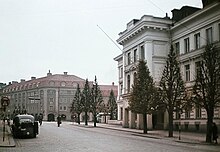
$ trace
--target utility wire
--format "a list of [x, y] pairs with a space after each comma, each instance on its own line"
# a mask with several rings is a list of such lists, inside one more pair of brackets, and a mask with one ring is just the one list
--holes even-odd
[[[161, 11], [165, 13], [167, 13], [162, 9], [156, 4], [150, 0], [148, 0], [149, 2]], [[192, 33], [196, 34], [196, 32], [191, 29], [187, 26], [181, 23], [180, 22], [180, 26], [182, 26], [192, 32]], [[200, 35], [200, 38], [205, 39], [203, 40], [207, 41], [207, 38], [205, 38]]]
[[120, 51], [122, 51], [122, 50], [113, 40], [99, 25], [96, 26], [109, 38]]

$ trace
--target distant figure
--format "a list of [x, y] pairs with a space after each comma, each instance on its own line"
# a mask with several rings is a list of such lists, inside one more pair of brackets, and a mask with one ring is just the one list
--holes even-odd
[[60, 127], [61, 121], [61, 116], [59, 116], [58, 115], [57, 120], [58, 127]]
[[213, 140], [215, 143], [215, 144], [219, 143], [217, 142], [218, 134], [218, 129], [216, 124], [214, 122], [212, 128]]
[[10, 120], [7, 116], [6, 120], [7, 118], [7, 123], [9, 127], [10, 125]]
[[43, 119], [43, 118], [44, 117], [40, 114], [38, 118], [40, 125], [41, 127]]

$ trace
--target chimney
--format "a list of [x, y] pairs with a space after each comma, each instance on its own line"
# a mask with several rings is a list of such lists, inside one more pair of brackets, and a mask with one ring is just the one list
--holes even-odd
[[35, 77], [31, 77], [31, 80], [35, 80], [37, 78]]
[[214, 2], [215, 2], [220, 0], [202, 0], [203, 8], [210, 4]]
[[20, 79], [20, 82], [25, 82], [25, 79]]
[[51, 74], [49, 69], [49, 73], [48, 71], [47, 76], [51, 76], [52, 74], [52, 72]]
[[12, 85], [13, 84], [19, 83], [16, 81], [12, 81]]
[[64, 75], [67, 76], [67, 73], [69, 72], [64, 72]]

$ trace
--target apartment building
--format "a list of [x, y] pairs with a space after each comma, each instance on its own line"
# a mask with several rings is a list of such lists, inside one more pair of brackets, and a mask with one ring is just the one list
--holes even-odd
[[[36, 116], [42, 114], [44, 120], [54, 121], [58, 115], [61, 115], [63, 120], [71, 120], [70, 107], [74, 97], [77, 88], [77, 84], [79, 84], [80, 89], [84, 89], [85, 81], [86, 80], [74, 75], [69, 75], [66, 71], [62, 74], [53, 74], [49, 71], [46, 76], [41, 78], [31, 77], [31, 80], [26, 81], [22, 78], [20, 82], [13, 81], [8, 85], [2, 88], [2, 96], [8, 96], [10, 99], [10, 104], [6, 111], [7, 115], [12, 116], [18, 113], [28, 113]], [[117, 86], [113, 84], [111, 85], [99, 85], [102, 92], [103, 98], [106, 103], [111, 92], [111, 88], [114, 92], [117, 99]], [[93, 120], [92, 115], [90, 115], [88, 120]], [[83, 120], [83, 113], [81, 116], [81, 120]], [[88, 81], [92, 85], [93, 81]]]
[[[136, 19], [129, 22], [125, 31], [119, 33], [118, 43], [123, 46], [123, 53], [113, 59], [118, 62], [119, 85], [118, 83], [118, 119], [122, 121], [123, 127], [135, 128], [140, 129], [143, 127], [142, 116], [134, 113], [128, 110], [128, 98], [127, 98], [132, 87], [134, 76], [136, 73], [136, 67], [138, 59], [143, 59], [147, 61], [147, 65], [157, 85], [160, 80], [161, 76], [171, 44], [172, 44], [179, 55], [179, 59], [181, 68], [181, 72], [187, 88], [190, 89], [195, 78], [196, 70], [198, 68], [199, 56], [203, 51], [205, 46], [210, 43], [214, 43], [218, 47], [220, 47], [220, 3], [218, 0], [213, 2], [203, 1], [203, 8], [196, 8], [188, 6], [184, 6], [180, 9], [172, 9], [173, 16], [171, 20], [169, 17], [160, 18], [147, 15], [142, 16], [141, 19]], [[174, 124], [177, 129], [179, 122], [180, 122], [184, 130], [190, 130], [205, 131], [207, 118], [205, 110], [198, 107], [190, 111], [185, 111], [180, 117], [178, 114], [174, 114]], [[148, 116], [148, 129], [166, 129], [168, 125], [168, 116], [167, 112], [158, 112]], [[220, 125], [220, 109], [218, 106], [215, 111], [214, 121]]]

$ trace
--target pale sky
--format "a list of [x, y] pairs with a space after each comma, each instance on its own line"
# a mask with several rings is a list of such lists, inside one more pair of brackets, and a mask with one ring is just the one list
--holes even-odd
[[187, 5], [202, 8], [202, 0], [184, 0], [180, 1], [174, 0], [0, 0], [0, 82], [5, 83], [16, 81], [20, 82], [20, 79], [29, 80], [33, 76], [38, 78], [46, 76], [49, 70], [54, 74], [63, 74], [63, 72], [78, 76], [84, 79], [88, 78], [92, 82], [96, 74], [99, 84], [110, 84], [113, 82], [118, 85], [118, 75], [117, 62], [112, 59], [117, 56], [122, 53], [115, 45], [99, 28], [105, 31], [114, 42], [119, 38], [118, 34], [126, 29], [126, 24], [133, 19], [139, 19], [144, 15], [152, 15], [158, 17], [164, 17], [167, 12], [171, 18], [171, 10], [175, 8], [180, 9], [183, 5]]

